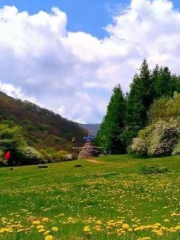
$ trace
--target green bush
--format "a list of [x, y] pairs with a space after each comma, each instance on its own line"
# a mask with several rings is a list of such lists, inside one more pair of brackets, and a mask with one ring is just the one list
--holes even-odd
[[49, 163], [53, 162], [52, 155], [45, 150], [46, 149], [42, 149], [41, 148], [40, 153], [43, 157], [44, 161], [44, 163]]
[[149, 114], [149, 119], [151, 122], [156, 121], [159, 119], [166, 121], [168, 121], [172, 118], [176, 119], [179, 118], [180, 114], [180, 94], [179, 94], [175, 92], [173, 97], [171, 98], [164, 97], [159, 99], [153, 103], [153, 104], [150, 109]]
[[9, 126], [4, 124], [0, 124], [0, 161], [2, 166], [5, 163], [3, 159], [4, 154], [8, 151], [12, 152], [11, 153], [11, 157], [7, 163], [9, 165], [29, 165], [33, 164], [59, 162], [67, 160], [67, 155], [70, 154], [66, 151], [60, 150], [62, 151], [58, 151], [53, 148], [46, 148], [48, 149], [38, 151], [33, 147], [28, 146], [28, 145], [23, 135], [22, 130], [19, 126]]
[[66, 161], [66, 157], [69, 153], [68, 152], [63, 150], [59, 151], [56, 150], [52, 148], [46, 148], [48, 149], [44, 149], [40, 150], [41, 155], [43, 156], [44, 160], [45, 161], [49, 163], [57, 162]]
[[44, 161], [43, 157], [35, 148], [26, 146], [26, 147], [20, 149], [19, 158], [21, 162], [22, 165], [27, 165], [34, 164], [43, 163]]
[[139, 171], [141, 174], [146, 174], [144, 175], [149, 174], [161, 174], [169, 171], [168, 170], [168, 169], [164, 167], [158, 168], [160, 167], [154, 166], [144, 166], [140, 168]]
[[180, 140], [173, 150], [172, 155], [179, 155], [180, 153]]
[[168, 122], [161, 120], [158, 121], [151, 124], [143, 130], [140, 131], [137, 138], [134, 139], [132, 144], [128, 150], [132, 153], [137, 153], [141, 155], [148, 156], [167, 156], [172, 154], [178, 143], [179, 139], [180, 128], [180, 124], [179, 120], [170, 119]]
[[149, 115], [150, 122], [149, 125], [138, 133], [138, 137], [134, 139], [132, 144], [129, 148], [129, 152], [133, 153], [137, 153], [141, 155], [148, 156], [166, 156], [180, 154], [180, 94], [175, 93], [172, 99], [163, 98], [155, 101], [151, 108]]
[[1, 149], [0, 152], [0, 166], [4, 165], [4, 153]]
[[5, 163], [3, 159], [4, 154], [8, 151], [12, 152], [11, 153], [11, 157], [6, 164], [11, 165], [25, 165], [36, 164], [42, 162], [43, 162], [43, 158], [41, 154], [35, 149], [32, 147], [28, 146], [28, 145], [23, 135], [23, 133], [21, 127], [11, 125], [11, 126], [4, 124], [0, 124], [0, 158], [1, 164]]
[[2, 151], [5, 152], [9, 150], [13, 152], [18, 152], [18, 150], [22, 147], [26, 146], [27, 145], [22, 133], [22, 129], [18, 126], [12, 127], [9, 126], [4, 124], [0, 124], [0, 146]]

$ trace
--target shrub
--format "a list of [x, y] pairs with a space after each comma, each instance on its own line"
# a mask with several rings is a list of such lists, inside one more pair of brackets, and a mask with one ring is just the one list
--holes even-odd
[[78, 158], [78, 154], [75, 152], [73, 152], [72, 155], [72, 160], [77, 160]]
[[67, 158], [68, 152], [63, 150], [59, 151], [58, 151], [53, 148], [49, 148], [44, 150], [40, 150], [39, 152], [33, 147], [28, 146], [28, 145], [22, 133], [22, 129], [18, 126], [9, 126], [4, 124], [0, 124], [0, 161], [2, 166], [4, 164], [3, 157], [4, 153], [8, 151], [12, 152], [11, 153], [11, 157], [8, 162], [9, 165], [28, 165], [42, 163], [47, 163], [65, 161]]
[[44, 159], [44, 162], [53, 163], [53, 162], [57, 162], [66, 161], [66, 159], [68, 154], [69, 153], [63, 150], [59, 151], [58, 151], [52, 148], [46, 148], [48, 149], [44, 149], [40, 150], [40, 152]]
[[0, 143], [1, 149], [2, 151], [6, 151], [10, 150], [15, 152], [18, 151], [19, 148], [26, 146], [26, 142], [22, 134], [22, 130], [19, 126], [11, 127], [7, 126], [9, 125], [0, 124]]
[[23, 165], [34, 164], [43, 163], [44, 162], [43, 157], [35, 148], [31, 147], [27, 147], [29, 146], [22, 148], [20, 150], [19, 157], [22, 165], [23, 163]]
[[[0, 124], [0, 147], [1, 155], [3, 155], [8, 151], [12, 152], [11, 153], [11, 157], [8, 162], [9, 165], [19, 164], [20, 156], [22, 156], [21, 148], [22, 149], [27, 146], [27, 144], [25, 138], [23, 137], [22, 130], [19, 126], [11, 126], [4, 124]], [[0, 160], [2, 157], [3, 156], [0, 156]], [[3, 160], [2, 161], [3, 163]]]
[[137, 153], [141, 155], [152, 156], [167, 156], [171, 154], [172, 154], [178, 143], [179, 139], [180, 128], [180, 124], [179, 120], [171, 119], [168, 122], [161, 120], [152, 123], [144, 129], [139, 132], [138, 137], [134, 139], [132, 144], [128, 150], [132, 153]]
[[132, 144], [129, 148], [129, 152], [138, 153], [142, 155], [153, 156], [166, 156], [180, 154], [180, 137], [179, 139], [180, 133], [180, 94], [175, 93], [173, 98], [162, 98], [154, 102], [154, 103], [151, 107], [149, 114], [149, 118], [150, 122], [149, 125], [138, 133], [138, 138], [134, 139]]
[[173, 150], [172, 155], [179, 155], [180, 153], [180, 140]]
[[168, 172], [168, 169], [164, 167], [158, 168], [160, 167], [154, 166], [144, 166], [140, 168], [139, 171], [141, 174], [146, 174], [144, 175], [149, 174], [159, 174], [163, 173]]
[[4, 159], [3, 156], [4, 158], [4, 153], [1, 149], [0, 151], [0, 166], [4, 165]]
[[56, 162], [66, 161], [66, 157], [68, 154], [68, 152], [64, 151], [57, 151], [53, 153], [53, 157], [55, 163]]

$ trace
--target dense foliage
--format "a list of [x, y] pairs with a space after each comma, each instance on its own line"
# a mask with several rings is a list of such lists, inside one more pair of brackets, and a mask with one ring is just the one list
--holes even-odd
[[[110, 108], [113, 97], [115, 93], [114, 92], [109, 105], [107, 111], [106, 115], [100, 127], [97, 138], [97, 144], [104, 149], [113, 152], [114, 148], [118, 150], [120, 153], [124, 153], [124, 147], [128, 147], [132, 143], [133, 139], [137, 137], [139, 131], [145, 127], [149, 122], [149, 118], [151, 118], [153, 113], [152, 109], [150, 115], [148, 114], [150, 107], [154, 101], [162, 97], [161, 101], [155, 104], [159, 104], [161, 109], [157, 110], [155, 114], [158, 119], [158, 114], [163, 114], [164, 110], [163, 106], [160, 106], [166, 101], [166, 97], [172, 97], [175, 92], [180, 92], [180, 77], [172, 74], [167, 67], [159, 67], [158, 65], [152, 70], [150, 70], [146, 61], [144, 60], [140, 69], [139, 73], [135, 75], [133, 80], [130, 86], [130, 90], [125, 99], [123, 97], [115, 100], [118, 101]], [[117, 139], [120, 141], [113, 144], [113, 139]], [[111, 145], [105, 145], [104, 142], [111, 142]], [[116, 115], [120, 116], [120, 120], [115, 117]], [[107, 130], [111, 127], [111, 131]], [[124, 106], [120, 109], [119, 106]], [[147, 131], [151, 131], [148, 128]], [[120, 94], [123, 96], [123, 93]]]
[[10, 128], [9, 125], [1, 124], [0, 125], [0, 155], [1, 163], [4, 163], [4, 156], [9, 150], [10, 152], [10, 157], [6, 163], [10, 164], [8, 165], [34, 164], [42, 161], [43, 157], [32, 147], [28, 147], [27, 143], [22, 133], [22, 129], [18, 126], [15, 126]]
[[[86, 130], [82, 129], [78, 124], [63, 118], [59, 115], [26, 101], [25, 102], [8, 96], [5, 94], [0, 92], [0, 158], [2, 162], [5, 152], [10, 151], [12, 156], [8, 164], [33, 164], [43, 162], [56, 162], [64, 160], [67, 154], [72, 152], [73, 144], [79, 145], [81, 146], [83, 142], [83, 137], [87, 134]], [[72, 142], [72, 138], [75, 139], [75, 143]]]
[[123, 138], [127, 146], [128, 145], [129, 145], [134, 137], [138, 134], [136, 133], [145, 126], [147, 122], [147, 112], [153, 100], [153, 83], [151, 78], [149, 69], [147, 64], [146, 61], [144, 61], [140, 70], [140, 74], [138, 75], [136, 74], [132, 83], [130, 86], [130, 91], [127, 98], [126, 109], [126, 127], [123, 134]]
[[138, 153], [142, 155], [153, 156], [167, 156], [173, 154], [180, 154], [180, 94], [175, 93], [173, 98], [162, 98], [154, 102], [150, 110], [150, 122], [146, 128], [140, 131], [137, 138], [134, 138], [133, 143], [130, 148], [131, 151]]
[[[58, 162], [66, 160], [68, 153], [68, 152], [64, 150], [60, 150], [58, 151], [53, 148], [49, 148], [38, 150], [31, 146], [29, 146], [23, 134], [23, 130], [22, 128], [18, 126], [12, 127], [10, 129], [9, 125], [4, 124], [0, 124], [0, 159], [1, 165], [7, 164], [10, 165], [27, 165], [45, 163]], [[10, 157], [9, 157], [6, 162], [5, 156], [8, 152], [10, 153]]]
[[113, 153], [120, 153], [125, 152], [125, 147], [123, 142], [121, 138], [121, 134], [124, 128], [125, 108], [125, 100], [120, 86], [118, 86], [114, 88], [112, 98], [111, 96], [110, 104], [109, 102], [107, 113], [101, 125], [101, 127], [97, 135], [96, 142], [101, 148], [104, 152], [105, 151]]

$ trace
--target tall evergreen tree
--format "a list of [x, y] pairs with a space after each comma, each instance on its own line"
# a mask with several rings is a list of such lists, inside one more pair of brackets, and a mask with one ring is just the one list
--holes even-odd
[[170, 85], [172, 96], [174, 93], [175, 92], [180, 93], [180, 76], [172, 75], [171, 78], [171, 87]]
[[153, 82], [151, 78], [151, 74], [147, 63], [145, 59], [142, 64], [139, 75], [136, 74], [132, 83], [130, 86], [130, 91], [128, 95], [127, 103], [126, 120], [126, 127], [122, 135], [122, 137], [127, 146], [131, 143], [133, 138], [137, 136], [139, 130], [143, 128], [146, 125], [147, 121], [147, 113], [149, 108], [153, 101], [154, 87]]
[[[115, 88], [110, 103], [108, 107], [107, 113], [101, 125], [101, 128], [98, 134], [98, 138], [99, 144], [102, 148], [112, 152], [116, 150], [121, 148], [120, 152], [122, 152], [125, 146], [129, 146], [132, 142], [133, 138], [137, 136], [138, 132], [146, 126], [148, 122], [148, 112], [151, 105], [155, 100], [161, 97], [172, 97], [175, 92], [180, 92], [180, 76], [172, 75], [168, 68], [169, 67], [160, 67], [157, 65], [151, 72], [145, 59], [141, 66], [139, 73], [135, 75], [133, 81], [130, 86], [130, 90], [125, 99], [121, 90], [119, 86]], [[119, 99], [122, 99], [117, 101], [118, 92], [119, 94]], [[115, 104], [119, 101], [119, 105]]]
[[[139, 77], [142, 83], [142, 99], [145, 110], [146, 111], [148, 110], [153, 101], [154, 95], [154, 85], [151, 77], [151, 73], [149, 69], [149, 67], [146, 60], [144, 60], [141, 67]], [[147, 112], [144, 114], [147, 115]], [[145, 122], [146, 124], [146, 120], [145, 118]]]
[[153, 86], [153, 90], [154, 90], [152, 95], [154, 100], [155, 98], [156, 100], [157, 94], [155, 89], [155, 85], [157, 81], [158, 77], [160, 73], [160, 68], [158, 64], [157, 63], [155, 67], [152, 71], [151, 74], [151, 78]]
[[121, 139], [121, 134], [124, 129], [125, 109], [126, 104], [125, 103], [125, 99], [120, 86], [119, 84], [118, 86], [114, 88], [112, 96], [109, 104], [107, 108], [107, 112], [102, 123], [100, 127], [100, 129], [97, 135], [96, 142], [102, 149], [108, 152], [115, 153], [124, 153], [125, 151], [125, 147]]
[[158, 73], [155, 79], [154, 84], [155, 95], [156, 99], [161, 97], [164, 96], [173, 96], [174, 93], [173, 88], [173, 84], [171, 72], [169, 71], [168, 67], [161, 67], [158, 71]]

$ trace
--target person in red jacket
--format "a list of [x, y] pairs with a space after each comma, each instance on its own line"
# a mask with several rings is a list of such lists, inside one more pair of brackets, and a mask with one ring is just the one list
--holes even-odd
[[9, 151], [8, 150], [5, 154], [4, 159], [6, 162], [10, 160], [9, 159], [11, 158], [11, 152]]

